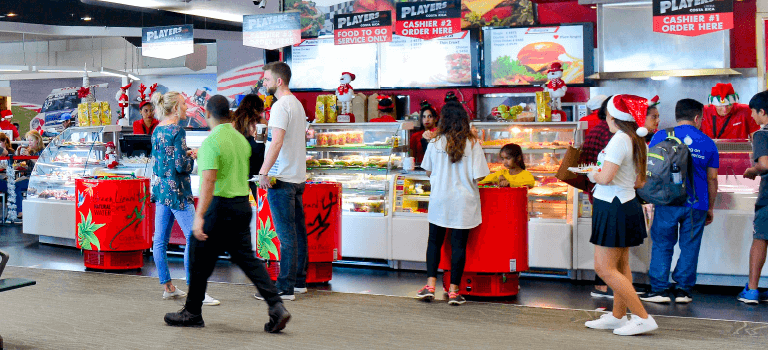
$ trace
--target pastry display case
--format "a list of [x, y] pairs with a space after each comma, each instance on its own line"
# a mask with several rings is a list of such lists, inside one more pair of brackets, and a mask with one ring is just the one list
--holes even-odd
[[[132, 129], [114, 125], [107, 126], [79, 127], [67, 128], [54, 138], [42, 152], [31, 173], [26, 198], [23, 203], [24, 209], [23, 233], [40, 235], [40, 242], [70, 245], [74, 245], [75, 231], [75, 180], [88, 176], [110, 174], [133, 176], [146, 176], [151, 173], [151, 159], [145, 156], [129, 156], [121, 153], [119, 140], [123, 133], [130, 134]], [[106, 166], [104, 161], [107, 142], [113, 142], [116, 146], [119, 165], [111, 169]], [[65, 239], [59, 242], [55, 239]]]
[[307, 173], [309, 181], [330, 181], [342, 183], [342, 249], [347, 257], [389, 259], [389, 219], [392, 208], [392, 176], [402, 170], [402, 159], [407, 156], [408, 131], [414, 127], [411, 122], [388, 123], [312, 123], [307, 130]]

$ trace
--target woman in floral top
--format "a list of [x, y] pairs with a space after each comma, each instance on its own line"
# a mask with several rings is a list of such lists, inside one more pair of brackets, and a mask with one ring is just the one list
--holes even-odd
[[[157, 93], [151, 97], [158, 117], [162, 120], [152, 133], [152, 155], [154, 159], [152, 189], [152, 198], [156, 205], [155, 224], [155, 233], [153, 241], [153, 254], [159, 278], [165, 289], [163, 299], [173, 299], [183, 297], [187, 294], [176, 288], [172, 283], [167, 261], [167, 248], [175, 217], [188, 242], [190, 237], [195, 211], [193, 197], [191, 191], [190, 173], [193, 171], [195, 152], [187, 148], [185, 131], [178, 123], [180, 119], [186, 119], [186, 104], [183, 96], [176, 92], [169, 92], [164, 95]], [[187, 283], [189, 283], [189, 245], [185, 244], [184, 263]], [[206, 295], [204, 305], [218, 305], [219, 301]]]

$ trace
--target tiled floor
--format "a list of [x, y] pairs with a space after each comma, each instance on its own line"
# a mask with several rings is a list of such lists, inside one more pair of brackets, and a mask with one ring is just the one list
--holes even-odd
[[[694, 302], [686, 305], [644, 303], [649, 313], [659, 315], [768, 322], [768, 305], [749, 306], [737, 301], [734, 296], [739, 293], [739, 288], [699, 286], [694, 293]], [[331, 283], [311, 287], [339, 292], [379, 294], [397, 296], [413, 296], [417, 290], [425, 284], [426, 276], [424, 272], [395, 270], [381, 268], [334, 266]], [[591, 285], [564, 279], [554, 279], [525, 277], [520, 280], [521, 290], [517, 297], [502, 299], [471, 298], [470, 300], [507, 303], [538, 307], [584, 309], [611, 308], [611, 300], [590, 298]], [[21, 234], [21, 225], [0, 225], [0, 248], [11, 255], [8, 265], [60, 270], [85, 271], [81, 250], [37, 243], [37, 236]], [[226, 260], [221, 260], [218, 264], [211, 281], [234, 283], [250, 283], [241, 270]], [[118, 273], [158, 277], [151, 255], [145, 255], [145, 266], [140, 270], [125, 271]], [[171, 273], [174, 278], [183, 279], [184, 274], [182, 256], [169, 256]], [[158, 283], [158, 298], [162, 292], [162, 288]]]

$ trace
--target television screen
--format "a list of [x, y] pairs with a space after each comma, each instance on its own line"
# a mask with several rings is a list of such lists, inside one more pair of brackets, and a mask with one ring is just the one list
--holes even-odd
[[569, 85], [585, 84], [585, 78], [593, 73], [593, 28], [591, 23], [576, 23], [565, 25], [553, 26], [498, 28], [483, 28], [484, 48], [484, 85], [489, 87], [502, 86], [542, 85], [548, 80], [546, 72], [554, 61], [562, 64], [564, 82]]
[[477, 78], [479, 49], [476, 31], [463, 31], [452, 35], [429, 40], [393, 35], [393, 42], [381, 43], [381, 72], [379, 81], [381, 88], [415, 88], [438, 87], [475, 86], [479, 83]]
[[334, 45], [334, 36], [325, 36], [314, 39], [308, 39], [286, 51], [286, 63], [291, 67], [292, 75], [289, 85], [291, 89], [302, 90], [335, 90], [339, 85], [339, 81], [342, 72], [350, 72], [356, 75], [355, 79], [351, 84], [354, 89], [378, 89], [377, 74], [378, 44]]

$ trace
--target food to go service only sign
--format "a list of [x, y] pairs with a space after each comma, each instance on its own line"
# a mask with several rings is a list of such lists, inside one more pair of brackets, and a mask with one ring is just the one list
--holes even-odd
[[396, 5], [396, 35], [418, 38], [427, 40], [453, 34], [461, 31], [461, 6], [459, 0], [450, 0], [446, 1], [408, 2], [398, 2]]
[[369, 43], [392, 42], [392, 24], [391, 11], [377, 11], [371, 12], [347, 14], [337, 14], [334, 18], [334, 41], [335, 45], [359, 44]]
[[733, 11], [733, 0], [653, 0], [653, 32], [687, 36], [695, 36], [734, 28]]

